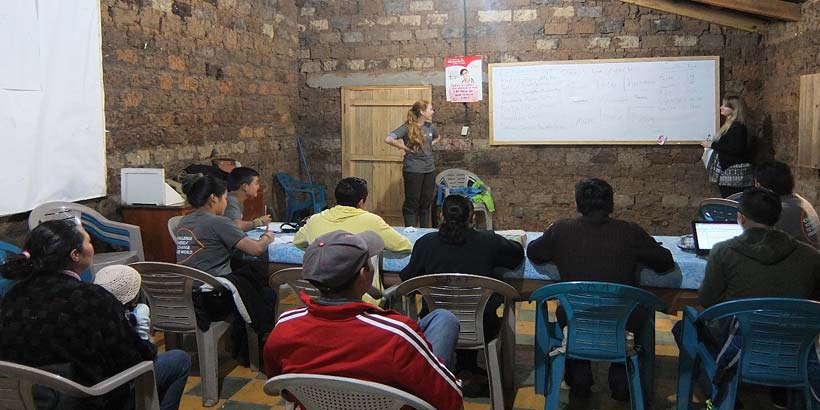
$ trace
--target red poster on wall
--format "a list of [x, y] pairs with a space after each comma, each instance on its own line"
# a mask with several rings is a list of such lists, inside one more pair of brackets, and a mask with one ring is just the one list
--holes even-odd
[[482, 85], [483, 81], [482, 74], [482, 56], [462, 56], [460, 57], [450, 57], [445, 59], [446, 97], [447, 101], [452, 102], [473, 102], [483, 100], [483, 94]]

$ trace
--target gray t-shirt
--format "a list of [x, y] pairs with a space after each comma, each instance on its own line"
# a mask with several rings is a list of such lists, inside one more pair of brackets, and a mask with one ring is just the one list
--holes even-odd
[[807, 200], [796, 194], [787, 195], [781, 196], [782, 211], [776, 227], [784, 231], [794, 238], [804, 242], [812, 246], [816, 249], [820, 248], [820, 242], [818, 242], [818, 235], [820, 235], [820, 219], [814, 208]]
[[242, 220], [244, 211], [244, 205], [238, 198], [234, 192], [229, 192], [227, 198], [227, 205], [222, 215], [229, 219], [234, 220]]
[[[426, 173], [433, 172], [435, 168], [433, 159], [432, 140], [440, 135], [437, 129], [432, 123], [426, 123], [421, 127], [424, 137], [424, 142], [420, 150], [416, 151], [406, 152], [404, 156], [403, 167], [403, 172]], [[406, 123], [388, 134], [395, 139], [402, 139], [407, 146], [409, 141], [409, 136], [407, 124]]]
[[231, 273], [230, 263], [231, 253], [237, 244], [245, 235], [229, 218], [202, 211], [195, 211], [181, 219], [176, 231], [177, 245], [177, 263], [204, 271], [213, 275], [220, 276]]

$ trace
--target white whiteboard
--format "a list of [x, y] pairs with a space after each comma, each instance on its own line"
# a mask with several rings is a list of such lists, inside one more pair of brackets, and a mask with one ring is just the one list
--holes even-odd
[[3, 194], [0, 198], [0, 215], [25, 212], [42, 203], [55, 200], [73, 201], [103, 196], [106, 192], [106, 162], [101, 43], [100, 0], [1, 0], [0, 5], [0, 34], [4, 40], [0, 48], [0, 145], [5, 167], [0, 177]]
[[655, 59], [591, 60], [489, 64], [490, 145], [519, 144], [656, 144], [660, 136], [665, 136], [667, 144], [696, 143], [715, 135], [719, 119], [719, 57], [682, 57]]

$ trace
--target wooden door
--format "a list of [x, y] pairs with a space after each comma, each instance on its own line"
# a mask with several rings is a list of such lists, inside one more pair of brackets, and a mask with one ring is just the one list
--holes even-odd
[[363, 87], [342, 87], [342, 177], [353, 176], [368, 180], [369, 195], [366, 208], [384, 218], [386, 222], [394, 226], [403, 226], [402, 207], [404, 199], [402, 171], [403, 154], [397, 149], [384, 143], [387, 134], [405, 122], [408, 109], [418, 100], [431, 100], [431, 86], [363, 86]]

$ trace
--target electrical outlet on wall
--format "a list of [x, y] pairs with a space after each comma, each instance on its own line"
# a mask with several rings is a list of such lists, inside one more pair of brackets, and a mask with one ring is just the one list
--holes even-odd
[[461, 136], [467, 136], [469, 133], [469, 126], [466, 126], [466, 125], [462, 127], [461, 132]]

